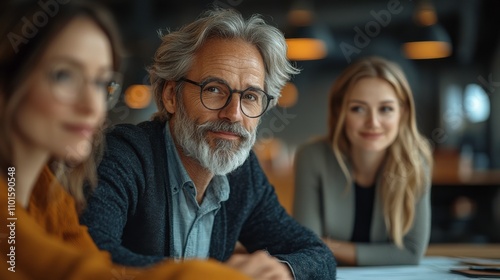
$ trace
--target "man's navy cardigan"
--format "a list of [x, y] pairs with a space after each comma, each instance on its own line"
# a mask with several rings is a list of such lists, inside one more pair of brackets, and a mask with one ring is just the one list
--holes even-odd
[[[89, 199], [87, 208], [81, 218], [81, 222], [88, 226], [90, 234], [99, 248], [110, 252], [114, 262], [134, 266], [144, 266], [152, 264], [170, 256], [173, 247], [172, 230], [171, 194], [168, 185], [167, 157], [163, 130], [165, 122], [149, 121], [137, 125], [125, 124], [117, 125], [108, 133], [106, 139], [106, 151], [103, 159], [98, 168], [99, 181], [98, 186]], [[273, 188], [267, 180], [253, 152], [243, 165], [228, 175], [230, 190], [229, 199], [223, 203], [216, 215], [213, 228], [209, 253], [210, 257], [225, 262], [231, 255], [238, 240], [251, 252], [264, 249], [274, 256], [289, 263], [293, 270], [297, 279], [335, 279], [336, 271], [336, 264], [332, 253], [314, 233], [299, 224], [287, 214], [278, 201]]]

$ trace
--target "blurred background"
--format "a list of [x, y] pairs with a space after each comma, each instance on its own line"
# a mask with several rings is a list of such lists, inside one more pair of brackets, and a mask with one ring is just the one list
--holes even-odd
[[335, 1], [261, 0], [170, 1], [150, 0], [102, 0], [115, 15], [120, 26], [128, 53], [123, 96], [117, 106], [109, 112], [109, 122], [114, 123], [137, 123], [147, 119], [157, 109], [148, 90], [148, 78], [145, 70], [159, 44], [158, 30], [173, 30], [196, 19], [203, 10], [215, 5], [238, 10], [246, 17], [256, 13], [261, 14], [267, 22], [282, 30], [289, 41], [289, 57], [302, 71], [283, 90], [279, 105], [264, 116], [258, 132], [258, 141], [255, 150], [268, 177], [275, 187], [280, 201], [291, 214], [292, 210], [293, 188], [293, 158], [298, 146], [314, 137], [325, 134], [327, 130], [327, 110], [328, 90], [341, 70], [358, 57], [369, 55], [380, 55], [399, 63], [407, 75], [415, 97], [419, 130], [430, 140], [434, 148], [435, 168], [433, 173], [432, 206], [433, 223], [431, 243], [461, 242], [466, 243], [485, 243], [500, 242], [500, 109], [500, 89], [500, 0], [371, 0]]

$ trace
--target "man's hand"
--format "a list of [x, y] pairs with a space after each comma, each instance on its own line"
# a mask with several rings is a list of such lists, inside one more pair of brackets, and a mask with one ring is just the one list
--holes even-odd
[[226, 263], [227, 265], [248, 275], [255, 279], [264, 280], [293, 280], [292, 274], [287, 264], [281, 262], [264, 251], [258, 251], [251, 254], [234, 254]]

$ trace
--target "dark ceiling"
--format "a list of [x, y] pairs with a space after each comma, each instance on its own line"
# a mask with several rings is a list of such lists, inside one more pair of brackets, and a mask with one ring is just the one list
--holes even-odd
[[[104, 0], [115, 14], [122, 28], [127, 47], [137, 55], [146, 58], [151, 56], [159, 42], [156, 31], [161, 28], [167, 28], [176, 29], [181, 25], [193, 20], [205, 9], [213, 5], [235, 8], [246, 16], [255, 13], [262, 14], [267, 21], [286, 32], [290, 26], [286, 16], [294, 1], [290, 0], [222, 0], [200, 1], [191, 0], [175, 1], [147, 0]], [[453, 45], [453, 55], [447, 61], [461, 65], [467, 65], [479, 61], [486, 61], [491, 57], [496, 48], [500, 30], [500, 1], [492, 0], [435, 0], [431, 1], [437, 12], [439, 23], [443, 25], [450, 35]], [[330, 33], [334, 39], [333, 44], [330, 48], [329, 59], [333, 60], [345, 58], [338, 46], [341, 42], [352, 43], [355, 33], [354, 27], [364, 28], [367, 23], [374, 20], [373, 14], [388, 9], [388, 5], [395, 5], [400, 7], [401, 12], [392, 15], [389, 24], [381, 29], [380, 34], [373, 41], [385, 41], [386, 50], [397, 47], [390, 51], [399, 51], [399, 45], [395, 42], [400, 42], [407, 32], [407, 27], [411, 22], [417, 1], [413, 0], [356, 0], [354, 1], [308, 1], [314, 9], [314, 23]]]

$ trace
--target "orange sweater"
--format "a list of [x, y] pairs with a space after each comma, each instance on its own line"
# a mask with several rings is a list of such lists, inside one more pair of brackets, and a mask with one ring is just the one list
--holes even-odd
[[[94, 280], [103, 279], [173, 279], [249, 279], [230, 268], [225, 267], [214, 261], [186, 261], [182, 263], [175, 263], [171, 261], [166, 261], [150, 268], [142, 270], [113, 265], [108, 254], [99, 251], [88, 234], [85, 227], [79, 225], [78, 218], [72, 197], [64, 191], [60, 185], [54, 184], [55, 178], [48, 168], [44, 168], [33, 191], [27, 211], [20, 205], [15, 202], [8, 187], [6, 178], [0, 177], [0, 279], [90, 279]], [[22, 176], [21, 173], [13, 176]]]
[[95, 252], [99, 250], [89, 235], [85, 226], [80, 225], [73, 198], [69, 195], [58, 182], [48, 167], [44, 167], [44, 169], [39, 177], [29, 201], [28, 212], [31, 217], [50, 235], [62, 240], [69, 244], [75, 245], [78, 249], [89, 250]]

